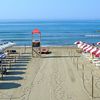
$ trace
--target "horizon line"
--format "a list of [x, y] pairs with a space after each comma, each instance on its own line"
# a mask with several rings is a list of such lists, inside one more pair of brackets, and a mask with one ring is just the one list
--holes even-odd
[[36, 21], [99, 21], [100, 19], [0, 19], [0, 21], [33, 21], [31, 20]]

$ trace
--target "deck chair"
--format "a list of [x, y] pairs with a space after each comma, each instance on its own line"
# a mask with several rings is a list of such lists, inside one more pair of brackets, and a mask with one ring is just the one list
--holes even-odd
[[51, 53], [48, 48], [44, 47], [41, 47], [41, 54], [50, 54]]

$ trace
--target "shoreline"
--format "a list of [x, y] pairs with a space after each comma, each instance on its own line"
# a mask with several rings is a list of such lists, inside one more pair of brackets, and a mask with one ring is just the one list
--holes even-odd
[[[48, 45], [43, 45], [40, 47], [76, 47], [76, 45], [65, 45], [67, 46], [63, 45], [65, 46], [61, 46], [55, 45], [57, 46], [50, 45], [52, 46]], [[33, 47], [31, 46], [23, 46], [25, 45], [21, 46], [20, 45], [18, 46], [13, 46], [16, 47]]]

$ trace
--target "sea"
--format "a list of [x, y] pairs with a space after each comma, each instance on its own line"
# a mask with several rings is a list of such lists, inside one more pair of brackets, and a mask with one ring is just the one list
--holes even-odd
[[[100, 42], [100, 20], [62, 20], [57, 21], [59, 20], [52, 21], [42, 20], [41, 21], [39, 20], [35, 21], [37, 20], [0, 20], [0, 40], [11, 41], [15, 42], [17, 46], [31, 46], [32, 42], [32, 31], [36, 28], [38, 28], [41, 32], [41, 44], [44, 46], [63, 46], [74, 45], [74, 42], [77, 41], [81, 41], [86, 42], [90, 44], [94, 43], [95, 45], [98, 42]], [[39, 39], [38, 35], [37, 37], [36, 35], [36, 39]], [[35, 35], [34, 38], [35, 40]]]

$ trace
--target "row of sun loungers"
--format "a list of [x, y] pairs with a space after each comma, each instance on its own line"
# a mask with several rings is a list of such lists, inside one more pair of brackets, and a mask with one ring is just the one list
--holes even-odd
[[[79, 49], [79, 50], [85, 58], [88, 58], [91, 63], [95, 64], [95, 65], [100, 67], [100, 48], [93, 45], [91, 45], [87, 43], [81, 41], [77, 41], [74, 43]], [[99, 41], [98, 44], [99, 46]]]
[[[10, 41], [0, 40], [0, 66], [2, 66], [0, 69], [1, 74], [2, 73], [4, 73], [8, 70], [7, 69], [2, 67], [5, 66], [6, 66], [10, 64], [11, 63], [12, 59], [11, 61], [12, 57], [11, 59], [7, 57], [11, 57], [7, 55], [11, 52], [6, 51], [8, 52], [4, 53], [5, 50], [15, 45], [15, 43]], [[10, 63], [8, 63], [7, 59], [9, 59], [9, 61]]]
[[5, 77], [6, 73], [8, 76], [8, 74], [11, 70], [14, 65], [15, 68], [18, 64], [19, 65], [21, 66], [27, 64], [25, 63], [29, 63], [28, 62], [31, 58], [31, 54], [26, 52], [13, 50], [9, 49], [4, 52], [0, 54], [0, 71], [1, 77], [0, 78], [3, 79], [5, 79], [2, 77]]
[[[7, 70], [12, 67], [10, 66], [17, 61], [16, 60], [19, 55], [11, 55], [9, 52], [8, 55], [4, 53], [2, 54], [0, 54], [0, 67], [1, 65], [0, 70], [1, 75], [2, 74], [6, 74]], [[14, 54], [14, 53], [13, 52], [13, 54]]]

